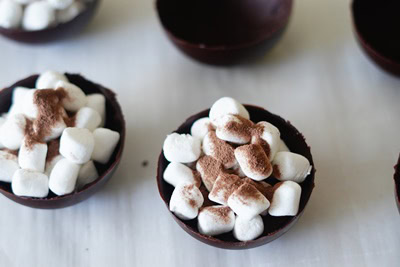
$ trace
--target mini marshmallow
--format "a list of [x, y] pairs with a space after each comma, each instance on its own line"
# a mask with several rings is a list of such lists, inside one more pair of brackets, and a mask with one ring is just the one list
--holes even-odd
[[269, 211], [270, 216], [295, 216], [298, 212], [301, 194], [302, 189], [297, 183], [290, 181], [286, 181], [274, 187], [276, 188], [273, 197]]
[[25, 30], [30, 31], [35, 31], [42, 30], [48, 28], [54, 24], [56, 20], [56, 15], [55, 11], [47, 1], [37, 1], [27, 5], [24, 12], [24, 16], [22, 21], [22, 25]]
[[94, 136], [88, 129], [70, 128], [66, 128], [61, 136], [60, 143], [60, 154], [72, 162], [78, 164], [82, 164], [87, 163], [90, 159], [94, 150], [95, 142]]
[[74, 191], [79, 172], [81, 166], [72, 162], [67, 159], [60, 159], [54, 167], [50, 175], [49, 182], [49, 187], [52, 192], [59, 196], [70, 194]]
[[[279, 129], [270, 123], [263, 121], [257, 123], [255, 127], [256, 129], [257, 134], [252, 137], [251, 143], [255, 144], [259, 144], [267, 147], [263, 150], [265, 150], [270, 161], [274, 159], [275, 155], [279, 150], [281, 142]], [[263, 141], [264, 141], [268, 144], [263, 144], [262, 140]]]
[[18, 3], [22, 5], [26, 5], [33, 2], [37, 1], [39, 0], [13, 0], [13, 1]]
[[70, 21], [77, 17], [84, 9], [85, 7], [83, 3], [75, 1], [68, 7], [66, 9], [60, 10], [57, 11], [57, 21], [60, 23], [65, 23]]
[[181, 163], [175, 162], [171, 162], [167, 167], [164, 172], [163, 176], [165, 181], [175, 187], [181, 183], [192, 184], [193, 184], [198, 187], [200, 187], [201, 183], [201, 181], [197, 175], [195, 175], [194, 171], [188, 167]]
[[1, 126], [0, 131], [0, 141], [5, 148], [12, 150], [18, 150], [20, 147], [25, 133], [26, 119], [24, 115], [20, 114], [15, 114], [17, 115], [8, 116], [6, 122]]
[[23, 7], [18, 3], [14, 1], [10, 0], [1, 0], [0, 3], [0, 27], [7, 28], [7, 29], [18, 28], [20, 25], [22, 20], [23, 14]]
[[168, 135], [164, 142], [163, 147], [164, 156], [168, 161], [173, 162], [188, 163], [196, 161], [200, 157], [201, 151], [201, 143], [200, 139], [193, 137], [188, 134], [183, 134], [173, 133]]
[[261, 213], [270, 207], [270, 203], [266, 197], [253, 186], [248, 183], [244, 183], [230, 195], [227, 202], [229, 207], [239, 216], [249, 219], [253, 218]]
[[[1, 117], [0, 118], [0, 132], [1, 130], [1, 128], [4, 123], [5, 123], [6, 119], [7, 118]], [[4, 149], [5, 147], [1, 142], [1, 137], [0, 138], [0, 149]], [[1, 136], [1, 133], [0, 134]]]
[[32, 119], [36, 119], [38, 115], [39, 111], [38, 107], [34, 102], [36, 90], [32, 89], [34, 90], [30, 90], [24, 93], [23, 100], [22, 105], [23, 103], [23, 109], [22, 107], [23, 114], [27, 117]]
[[58, 72], [52, 71], [46, 71], [39, 76], [36, 82], [36, 88], [39, 89], [54, 89], [56, 88], [56, 84], [60, 81], [68, 82], [68, 80], [66, 76]]
[[216, 134], [219, 139], [229, 142], [237, 144], [245, 144], [250, 142], [251, 138], [251, 131], [254, 124], [249, 120], [240, 117], [236, 115], [227, 114], [218, 118], [213, 122], [216, 127]]
[[52, 159], [51, 160], [46, 162], [45, 170], [45, 174], [49, 177], [50, 177], [50, 175], [54, 167], [58, 162], [59, 161], [63, 159], [64, 159], [64, 157], [60, 155], [58, 155]]
[[242, 178], [246, 177], [246, 175], [243, 171], [238, 163], [236, 164], [234, 164], [236, 165], [232, 168], [235, 174]]
[[31, 170], [19, 169], [14, 174], [12, 180], [12, 185], [11, 183], [13, 193], [18, 196], [41, 198], [47, 197], [49, 190], [49, 181], [48, 176], [42, 173], [35, 171]]
[[249, 113], [244, 106], [234, 99], [229, 97], [223, 97], [216, 101], [213, 105], [210, 110], [209, 116], [213, 124], [215, 120], [222, 116], [227, 114], [238, 115], [246, 119], [250, 119], [250, 117]]
[[228, 205], [228, 200], [231, 195], [235, 190], [241, 186], [243, 182], [238, 176], [231, 174], [221, 173], [216, 180], [212, 189], [208, 197], [211, 201], [224, 205]]
[[51, 127], [50, 134], [44, 138], [46, 142], [59, 138], [62, 134], [63, 132], [67, 127], [63, 117], [60, 117], [58, 121]]
[[205, 136], [213, 127], [211, 123], [211, 121], [207, 116], [206, 118], [202, 118], [195, 121], [192, 126], [191, 129], [191, 135], [200, 139], [203, 140]]
[[28, 169], [44, 173], [45, 167], [46, 159], [48, 148], [47, 144], [39, 143], [31, 144], [31, 145], [28, 143], [26, 138], [22, 141], [22, 145], [19, 151], [18, 160], [19, 164], [22, 169]]
[[5, 151], [0, 151], [0, 181], [4, 182], [8, 182], [10, 183], [14, 174], [19, 168], [17, 156], [14, 155]]
[[205, 155], [211, 156], [220, 161], [226, 169], [228, 169], [234, 167], [237, 162], [235, 158], [234, 152], [234, 148], [230, 145], [224, 141], [219, 139], [214, 131], [209, 131], [206, 135], [203, 140], [203, 144], [202, 148]]
[[73, 0], [47, 0], [48, 3], [55, 9], [62, 10], [67, 8], [75, 1]]
[[67, 95], [62, 101], [64, 108], [68, 111], [72, 112], [76, 112], [87, 104], [87, 101], [85, 93], [77, 86], [71, 83], [63, 81], [58, 81], [55, 86], [57, 90], [63, 88]]
[[97, 170], [95, 166], [93, 161], [89, 161], [81, 167], [78, 175], [77, 186], [78, 190], [82, 189], [84, 186], [93, 182], [99, 178], [99, 175]]
[[263, 181], [259, 182], [257, 182], [249, 178], [244, 178], [242, 181], [246, 183], [248, 183], [255, 187], [258, 191], [264, 195], [269, 201], [272, 200], [273, 192], [273, 187], [269, 184]]
[[182, 183], [175, 187], [170, 200], [170, 210], [179, 218], [183, 220], [189, 220], [193, 219], [197, 217], [199, 208], [203, 205], [204, 199], [202, 194], [200, 190], [194, 184], [188, 184]]
[[216, 180], [223, 169], [221, 162], [209, 156], [203, 156], [197, 161], [196, 165], [196, 169], [200, 174], [203, 183], [208, 191], [211, 191]]
[[94, 150], [92, 155], [92, 159], [97, 162], [104, 164], [108, 163], [120, 139], [120, 135], [118, 132], [110, 130], [111, 129], [101, 128], [97, 128], [93, 133], [95, 144]]
[[254, 180], [259, 181], [263, 180], [267, 178], [271, 175], [272, 171], [272, 167], [270, 163], [266, 154], [261, 146], [253, 144], [241, 146], [235, 149], [235, 156], [242, 170], [246, 176]]
[[237, 216], [236, 218], [235, 225], [233, 230], [233, 234], [235, 238], [239, 240], [244, 242], [253, 240], [260, 236], [263, 233], [264, 229], [264, 224], [261, 216], [257, 216], [249, 220], [248, 218], [240, 217], [242, 216]]
[[91, 130], [89, 131], [93, 131], [100, 126], [101, 121], [101, 117], [97, 111], [91, 108], [88, 107], [84, 107], [80, 109], [76, 115], [75, 120], [75, 127], [80, 128], [85, 128]]
[[311, 173], [312, 167], [309, 162], [308, 159], [303, 156], [302, 155], [290, 152], [278, 152], [273, 162], [274, 175], [278, 180], [283, 181], [293, 181], [299, 183], [303, 182], [307, 176]]
[[18, 87], [14, 88], [12, 96], [12, 104], [9, 110], [8, 115], [8, 116], [18, 114], [23, 114], [24, 112], [24, 102], [25, 94], [29, 92], [30, 90], [29, 88], [21, 87]]
[[198, 215], [198, 229], [200, 233], [209, 236], [213, 236], [229, 232], [233, 230], [235, 223], [235, 215], [233, 211], [229, 207], [219, 206], [210, 206], [201, 209]]
[[101, 117], [102, 119], [100, 126], [102, 127], [105, 125], [106, 117], [106, 100], [104, 95], [100, 94], [89, 94], [91, 95], [87, 95], [86, 100], [87, 98], [87, 102], [86, 106], [91, 108], [97, 111]]

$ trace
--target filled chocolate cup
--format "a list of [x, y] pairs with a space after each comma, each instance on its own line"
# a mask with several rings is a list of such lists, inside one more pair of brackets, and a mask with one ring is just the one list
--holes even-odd
[[28, 43], [44, 43], [62, 39], [72, 36], [83, 30], [84, 27], [87, 26], [94, 16], [98, 7], [100, 3], [100, 0], [94, 0], [87, 3], [85, 9], [77, 17], [70, 21], [56, 25], [56, 26], [41, 30], [32, 31], [28, 31], [21, 29], [8, 29], [0, 27], [0, 34], [8, 38], [19, 42]]
[[240, 63], [260, 58], [274, 45], [281, 36], [288, 23], [292, 10], [293, 0], [271, 0], [267, 1], [261, 0], [243, 1], [221, 0], [217, 1], [211, 0], [194, 1], [178, 0], [156, 0], [156, 6], [161, 23], [169, 38], [182, 52], [195, 59], [204, 63], [219, 65], [228, 65]]
[[353, 0], [351, 8], [352, 9], [353, 23], [356, 37], [360, 45], [366, 54], [378, 65], [385, 70], [395, 75], [400, 76], [400, 44], [397, 27], [400, 23], [400, 19], [398, 15], [398, 11], [400, 7], [400, 2], [396, 0], [381, 1], [367, 0]]
[[[260, 121], [266, 121], [276, 126], [280, 131], [282, 139], [291, 151], [302, 155], [307, 158], [313, 167], [311, 174], [307, 176], [306, 180], [300, 184], [302, 191], [298, 214], [296, 216], [274, 217], [269, 215], [263, 216], [264, 226], [264, 231], [262, 235], [255, 240], [246, 242], [237, 241], [233, 236], [232, 232], [212, 237], [200, 234], [197, 228], [197, 219], [186, 221], [180, 219], [171, 212], [171, 214], [175, 220], [185, 231], [198, 240], [212, 246], [228, 249], [246, 249], [260, 246], [275, 240], [291, 228], [297, 221], [303, 213], [314, 187], [315, 170], [310, 148], [307, 144], [302, 134], [293, 126], [289, 122], [278, 116], [273, 114], [262, 108], [250, 105], [244, 105], [249, 112], [251, 120], [256, 123]], [[161, 151], [158, 163], [157, 180], [159, 192], [168, 209], [169, 209], [169, 203], [174, 187], [163, 180], [163, 174], [169, 163]], [[197, 120], [204, 117], [208, 117], [210, 110], [205, 110], [191, 117], [176, 130], [177, 133], [190, 133], [191, 126]], [[268, 178], [267, 182], [273, 185], [279, 181], [273, 178]]]
[[394, 182], [395, 180], [395, 193], [396, 203], [399, 211], [400, 213], [400, 155], [399, 158], [397, 165], [395, 167]]
[[[126, 134], [124, 117], [120, 106], [117, 101], [115, 93], [108, 89], [100, 85], [87, 80], [82, 76], [75, 74], [65, 74], [70, 82], [78, 86], [87, 94], [99, 93], [105, 96], [106, 100], [106, 123], [105, 127], [120, 133], [120, 140], [115, 150], [108, 163], [104, 165], [95, 162], [96, 168], [99, 174], [99, 178], [95, 181], [86, 185], [80, 190], [64, 196], [58, 196], [51, 192], [46, 198], [19, 197], [13, 194], [10, 183], [0, 182], [0, 193], [12, 200], [20, 204], [34, 208], [49, 209], [53, 209], [62, 208], [76, 204], [90, 197], [109, 181], [118, 167], [122, 156]], [[34, 75], [18, 82], [11, 86], [0, 91], [0, 114], [8, 111], [11, 105], [12, 99], [12, 93], [15, 87], [20, 86], [30, 88], [34, 88], [38, 75]]]

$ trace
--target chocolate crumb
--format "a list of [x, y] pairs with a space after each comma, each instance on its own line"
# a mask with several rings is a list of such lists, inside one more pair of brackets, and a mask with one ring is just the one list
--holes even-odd
[[147, 160], [144, 160], [142, 163], [142, 167], [147, 167], [149, 163]]

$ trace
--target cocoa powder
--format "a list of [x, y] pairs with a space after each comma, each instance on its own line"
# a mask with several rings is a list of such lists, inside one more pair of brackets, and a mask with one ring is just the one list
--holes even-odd
[[213, 157], [220, 161], [224, 166], [231, 164], [231, 163], [236, 161], [234, 153], [234, 148], [230, 145], [217, 137], [215, 131], [210, 131], [209, 134], [210, 140], [214, 148], [213, 155]]

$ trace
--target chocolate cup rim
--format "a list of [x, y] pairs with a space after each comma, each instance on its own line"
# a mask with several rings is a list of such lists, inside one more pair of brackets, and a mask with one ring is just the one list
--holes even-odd
[[[125, 144], [126, 134], [126, 124], [122, 110], [120, 105], [116, 98], [116, 94], [111, 90], [97, 83], [92, 82], [81, 75], [77, 74], [65, 73], [66, 76], [78, 76], [86, 82], [92, 83], [94, 86], [98, 87], [100, 91], [104, 91], [108, 93], [111, 97], [107, 96], [102, 93], [119, 112], [121, 117], [122, 125], [122, 130], [120, 134], [119, 148], [115, 158], [115, 161], [111, 163], [109, 167], [96, 180], [91, 183], [84, 186], [84, 188], [77, 192], [74, 192], [66, 195], [49, 198], [36, 198], [30, 197], [18, 196], [11, 192], [0, 187], [0, 193], [16, 203], [23, 205], [28, 206], [28, 205], [20, 203], [14, 200], [14, 198], [19, 199], [23, 202], [38, 203], [48, 203], [55, 202], [68, 199], [74, 196], [84, 195], [88, 191], [97, 184], [99, 183], [114, 171], [118, 166], [121, 160], [123, 153]], [[6, 88], [0, 89], [0, 97], [7, 90], [14, 91], [16, 87], [24, 83], [36, 81], [39, 75], [35, 74], [23, 79], [16, 82], [12, 85]], [[77, 204], [82, 201], [78, 201], [59, 208], [62, 208]], [[38, 208], [38, 206], [34, 205], [28, 207], [34, 208]], [[85, 88], [81, 88], [84, 92], [85, 92]], [[47, 207], [41, 207], [45, 209]], [[81, 200], [84, 201], [85, 199]]]
[[[0, 26], [0, 35], [1, 35], [9, 39], [12, 39], [19, 42], [28, 43], [36, 43], [36, 41], [34, 42], [30, 41], [26, 41], [19, 38], [17, 39], [16, 39], [10, 36], [14, 34], [21, 34], [19, 35], [27, 34], [25, 35], [44, 34], [50, 34], [54, 32], [54, 31], [65, 30], [71, 26], [76, 21], [86, 16], [90, 13], [95, 11], [99, 6], [101, 2], [101, 0], [94, 0], [91, 2], [87, 3], [87, 6], [83, 12], [82, 12], [77, 16], [73, 19], [64, 23], [60, 23], [54, 26], [40, 30], [38, 30], [28, 31], [21, 28], [12, 29], [6, 28]], [[48, 42], [49, 40], [44, 41], [44, 42]], [[38, 43], [42, 41], [37, 41]], [[50, 40], [51, 42], [53, 39]]]
[[279, 26], [268, 32], [268, 34], [262, 35], [261, 34], [259, 38], [245, 42], [232, 45], [209, 45], [192, 42], [178, 36], [171, 30], [166, 26], [161, 18], [160, 10], [158, 5], [161, 0], [155, 0], [155, 7], [158, 19], [163, 29], [171, 39], [179, 45], [195, 49], [211, 51], [225, 51], [229, 50], [233, 51], [255, 46], [275, 37], [275, 35], [279, 33], [279, 31], [284, 30], [288, 23], [292, 14], [293, 8], [293, 0], [288, 0], [288, 7], [285, 19], [281, 22]]
[[[366, 50], [368, 57], [373, 61], [379, 65], [383, 64], [375, 61], [377, 60], [373, 58], [370, 54], [382, 61], [387, 65], [397, 69], [400, 71], [400, 62], [393, 59], [387, 56], [382, 54], [379, 50], [374, 48], [365, 38], [362, 34], [360, 30], [359, 22], [356, 20], [355, 11], [356, 10], [355, 5], [356, 1], [360, 1], [358, 0], [353, 0], [350, 4], [353, 28], [358, 42], [363, 49]], [[392, 73], [394, 72], [390, 70], [389, 70], [386, 70]], [[398, 75], [400, 74], [396, 74], [394, 75]]]
[[397, 207], [400, 214], [400, 154], [399, 157], [397, 164], [394, 167], [395, 171], [394, 175], [395, 189], [395, 196]]
[[[261, 236], [254, 240], [244, 242], [242, 241], [238, 241], [234, 242], [221, 240], [215, 237], [204, 235], [194, 230], [185, 223], [185, 221], [180, 219], [174, 215], [174, 213], [169, 210], [169, 203], [162, 191], [161, 184], [167, 184], [163, 179], [163, 173], [165, 169], [161, 169], [161, 163], [165, 158], [162, 149], [159, 156], [156, 180], [157, 178], [157, 185], [160, 196], [170, 214], [182, 229], [196, 239], [208, 245], [219, 248], [236, 250], [253, 248], [261, 246], [273, 241], [288, 231], [298, 220], [302, 215], [310, 199], [315, 186], [315, 175], [316, 171], [311, 152], [311, 147], [307, 144], [303, 135], [288, 121], [277, 115], [270, 112], [259, 106], [244, 104], [246, 108], [250, 107], [255, 109], [259, 112], [264, 112], [285, 123], [295, 134], [300, 136], [307, 148], [310, 155], [309, 161], [312, 166], [312, 170], [309, 176], [305, 179], [311, 179], [311, 186], [309, 196], [304, 205], [303, 209], [299, 211], [297, 215], [292, 217], [288, 222], [281, 226], [277, 230]], [[208, 113], [210, 109], [206, 109], [190, 117], [182, 124], [179, 127], [175, 132], [180, 132], [187, 125], [191, 122], [204, 117], [202, 114]]]

